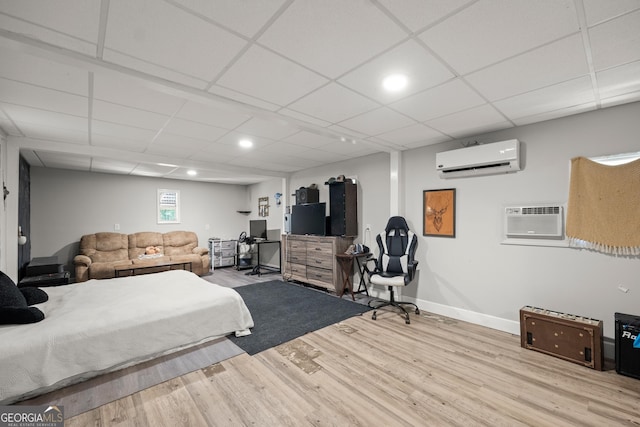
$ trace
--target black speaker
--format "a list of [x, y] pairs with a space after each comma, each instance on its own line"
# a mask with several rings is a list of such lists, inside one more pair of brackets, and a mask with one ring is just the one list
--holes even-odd
[[342, 182], [334, 182], [329, 184], [330, 202], [330, 213], [331, 223], [330, 232], [332, 236], [358, 236], [357, 215], [357, 185], [350, 180]]
[[633, 344], [640, 333], [640, 316], [635, 316], [619, 313], [615, 313], [615, 358], [616, 372], [623, 375], [635, 378], [640, 379], [640, 348], [634, 348]]
[[319, 190], [317, 189], [301, 187], [300, 189], [296, 190], [296, 204], [319, 203]]

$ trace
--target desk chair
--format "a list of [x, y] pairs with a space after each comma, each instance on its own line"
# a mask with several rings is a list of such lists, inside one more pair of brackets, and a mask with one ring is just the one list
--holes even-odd
[[403, 306], [408, 305], [415, 307], [415, 314], [420, 314], [419, 309], [414, 303], [395, 301], [394, 288], [400, 286], [407, 286], [414, 278], [418, 262], [414, 258], [417, 247], [417, 237], [409, 229], [405, 219], [399, 216], [390, 217], [384, 232], [380, 233], [376, 238], [379, 249], [378, 259], [374, 259], [375, 269], [370, 275], [370, 283], [376, 285], [387, 286], [390, 293], [390, 298], [387, 302], [383, 300], [375, 306], [370, 301], [369, 305], [374, 309], [372, 319], [377, 320], [377, 310], [386, 306], [392, 306], [401, 309], [405, 316], [405, 323], [410, 324], [409, 312]]

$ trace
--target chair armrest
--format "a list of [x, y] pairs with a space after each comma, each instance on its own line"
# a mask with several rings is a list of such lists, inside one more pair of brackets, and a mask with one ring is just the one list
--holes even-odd
[[76, 255], [73, 260], [75, 266], [83, 266], [89, 267], [92, 263], [92, 262], [91, 258], [85, 255]]
[[413, 260], [412, 262], [407, 265], [409, 279], [412, 280], [413, 280], [415, 273], [415, 272], [417, 269], [418, 262], [417, 260]]
[[196, 247], [193, 249], [193, 253], [201, 256], [206, 255], [210, 252], [209, 251], [207, 248], [200, 247]]

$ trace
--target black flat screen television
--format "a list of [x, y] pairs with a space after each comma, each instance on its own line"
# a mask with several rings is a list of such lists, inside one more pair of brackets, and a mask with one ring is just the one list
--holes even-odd
[[250, 231], [249, 236], [252, 238], [267, 239], [267, 220], [250, 220]]
[[291, 234], [305, 235], [306, 234], [311, 235], [326, 236], [326, 203], [297, 204], [292, 206], [291, 225]]

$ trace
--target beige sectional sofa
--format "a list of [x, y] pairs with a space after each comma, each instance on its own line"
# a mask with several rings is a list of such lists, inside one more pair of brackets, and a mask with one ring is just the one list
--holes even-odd
[[[210, 261], [209, 250], [198, 246], [198, 239], [195, 233], [187, 231], [173, 231], [168, 233], [152, 232], [142, 232], [130, 234], [125, 234], [109, 232], [101, 232], [82, 236], [80, 243], [80, 253], [74, 259], [76, 281], [81, 282], [91, 279], [101, 279], [115, 277], [115, 267], [130, 265], [151, 265], [169, 262], [178, 262], [191, 263], [192, 272], [200, 276], [208, 272]], [[147, 253], [147, 248], [153, 248], [157, 250], [156, 254]]]

